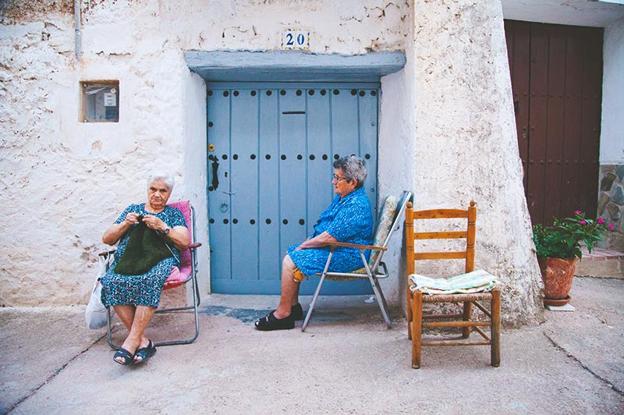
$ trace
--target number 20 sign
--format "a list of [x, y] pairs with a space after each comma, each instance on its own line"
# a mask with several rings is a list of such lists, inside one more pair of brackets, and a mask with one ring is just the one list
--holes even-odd
[[286, 49], [305, 49], [309, 48], [309, 32], [301, 31], [285, 31], [282, 35], [282, 47]]

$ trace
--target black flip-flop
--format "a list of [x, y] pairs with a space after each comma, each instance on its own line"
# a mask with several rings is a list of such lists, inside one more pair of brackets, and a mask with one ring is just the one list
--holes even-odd
[[[124, 348], [120, 347], [115, 353], [113, 357], [113, 360], [117, 363], [123, 365], [131, 365], [134, 361], [134, 355]], [[117, 358], [119, 358], [123, 359], [123, 363], [122, 361], [118, 361]]]
[[272, 311], [264, 317], [256, 321], [255, 324], [256, 329], [262, 331], [282, 330], [289, 329], [293, 329], [295, 325], [295, 320], [292, 314], [282, 319], [277, 319], [274, 315], [274, 311]]
[[[156, 352], [157, 350], [151, 340], [149, 340], [149, 342], [147, 346], [138, 349], [135, 354], [134, 359], [134, 364], [139, 364], [143, 363], [153, 356]], [[138, 361], [137, 358], [141, 358]]]

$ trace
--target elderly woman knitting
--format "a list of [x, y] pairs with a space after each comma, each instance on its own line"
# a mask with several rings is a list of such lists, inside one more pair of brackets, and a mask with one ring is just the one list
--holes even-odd
[[[373, 224], [370, 204], [363, 186], [367, 173], [363, 159], [352, 155], [338, 159], [334, 163], [333, 188], [337, 195], [327, 209], [321, 213], [318, 221], [315, 225], [313, 235], [301, 244], [290, 247], [282, 263], [281, 286], [281, 295], [278, 308], [256, 322], [255, 327], [259, 330], [268, 331], [294, 328], [295, 321], [303, 319], [303, 310], [298, 301], [299, 286], [305, 275], [311, 275], [322, 272], [329, 255], [328, 242], [346, 242], [358, 244], [370, 244]], [[361, 267], [361, 259], [357, 250], [350, 248], [339, 248], [334, 251], [329, 270], [337, 272], [347, 272]]]
[[147, 182], [147, 202], [138, 204], [131, 204], [122, 212], [114, 223], [102, 236], [102, 242], [111, 245], [119, 242], [113, 263], [101, 280], [102, 286], [102, 301], [105, 306], [112, 306], [129, 333], [122, 345], [114, 354], [114, 361], [123, 365], [137, 364], [145, 361], [155, 354], [157, 347], [143, 334], [159, 304], [162, 288], [173, 267], [179, 264], [179, 251], [187, 248], [190, 242], [190, 237], [183, 215], [179, 210], [166, 206], [174, 185], [174, 178], [168, 175], [151, 175]]

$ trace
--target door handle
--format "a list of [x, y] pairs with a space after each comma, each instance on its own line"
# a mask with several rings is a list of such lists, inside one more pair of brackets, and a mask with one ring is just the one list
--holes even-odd
[[212, 186], [213, 190], [217, 190], [219, 183], [218, 176], [218, 172], [219, 164], [218, 160], [215, 156], [212, 160], [211, 169], [212, 167]]

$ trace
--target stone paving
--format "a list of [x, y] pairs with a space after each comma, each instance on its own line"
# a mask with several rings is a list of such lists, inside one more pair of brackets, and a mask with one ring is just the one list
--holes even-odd
[[[503, 331], [501, 368], [489, 367], [489, 351], [485, 347], [424, 349], [422, 369], [412, 370], [405, 321], [395, 317], [395, 327], [386, 331], [374, 304], [365, 304], [362, 298], [323, 298], [307, 331], [256, 332], [251, 322], [268, 308], [275, 298], [210, 296], [202, 309], [200, 338], [189, 346], [161, 347], [155, 357], [143, 367], [123, 367], [115, 364], [102, 332], [84, 330], [82, 308], [30, 309], [0, 309], [0, 347], [5, 356], [0, 366], [0, 413], [23, 414], [76, 414], [91, 413], [175, 414], [196, 413], [233, 414], [319, 413], [382, 414], [412, 413], [453, 414], [473, 412], [483, 414], [624, 414], [624, 312], [624, 279], [576, 278], [572, 296], [575, 313], [546, 312], [543, 324]], [[155, 339], [189, 330], [190, 316], [180, 316], [175, 320], [160, 317], [149, 333]]]

